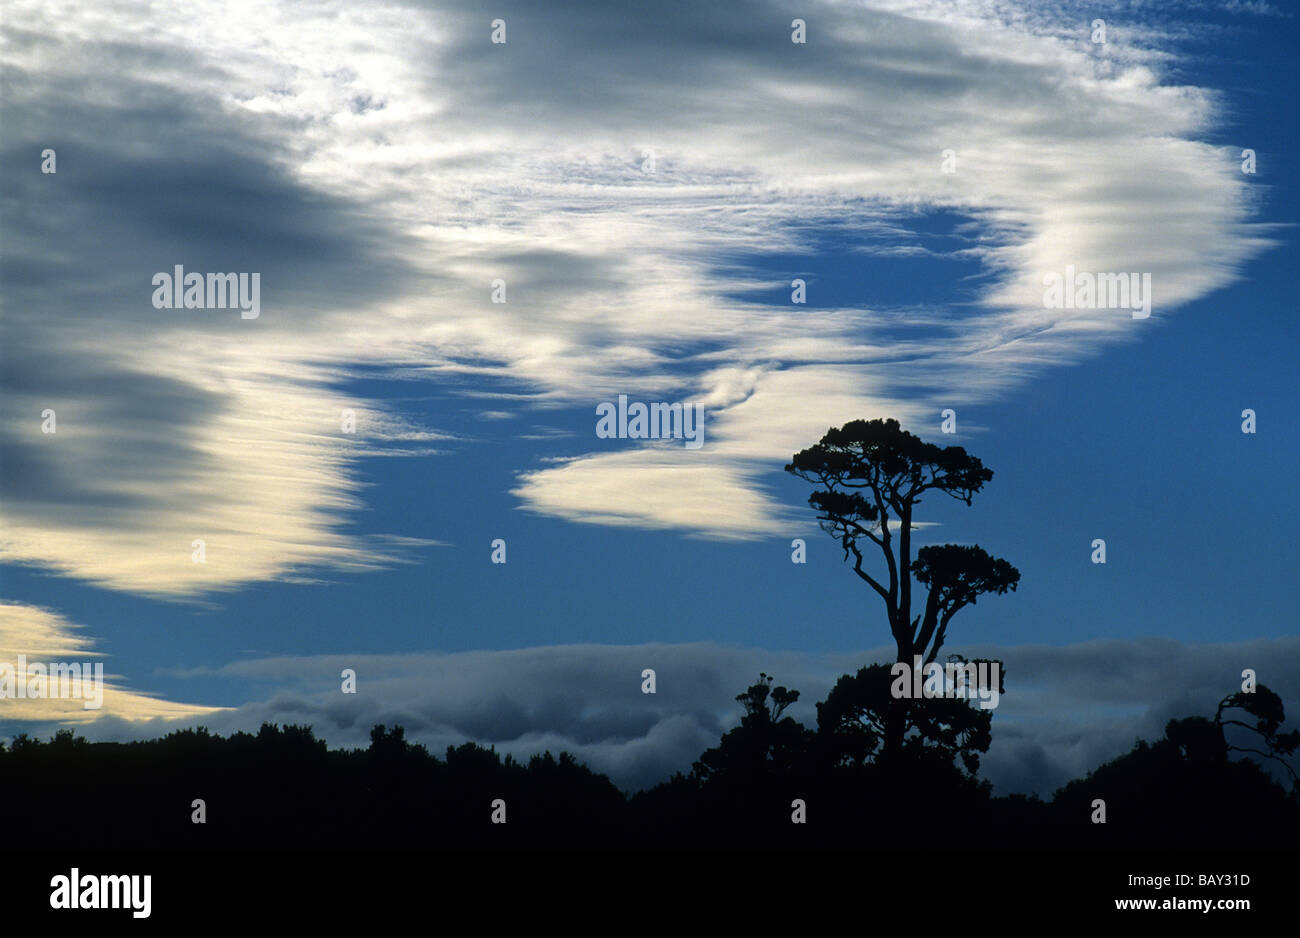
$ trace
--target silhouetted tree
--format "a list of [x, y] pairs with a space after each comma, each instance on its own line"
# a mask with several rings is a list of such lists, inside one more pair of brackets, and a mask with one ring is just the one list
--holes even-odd
[[[1015, 590], [1021, 574], [1008, 562], [991, 556], [977, 546], [943, 545], [922, 547], [912, 558], [913, 510], [927, 492], [939, 492], [970, 505], [973, 498], [992, 477], [993, 472], [959, 446], [938, 447], [902, 430], [896, 419], [855, 420], [839, 428], [830, 428], [818, 444], [795, 454], [785, 470], [820, 487], [808, 497], [823, 530], [840, 540], [845, 558], [854, 557], [854, 571], [885, 603], [888, 625], [896, 644], [896, 661], [912, 666], [914, 655], [934, 663], [955, 614], [983, 594]], [[890, 699], [885, 705], [882, 756], [891, 758], [903, 751], [912, 701]], [[913, 617], [912, 577], [929, 590], [921, 613]], [[874, 545], [885, 561], [885, 576], [867, 570], [868, 545]]]
[[[1226, 696], [1218, 705], [1214, 721], [1220, 730], [1225, 751], [1235, 751], [1259, 755], [1282, 767], [1291, 778], [1294, 792], [1300, 793], [1300, 780], [1296, 772], [1284, 757], [1293, 754], [1300, 745], [1300, 729], [1281, 734], [1277, 731], [1285, 720], [1284, 706], [1280, 696], [1260, 683], [1253, 692], [1242, 691]], [[1225, 727], [1229, 726], [1243, 728], [1258, 737], [1265, 749], [1229, 744]], [[1225, 717], [1225, 710], [1241, 709], [1257, 719], [1253, 726], [1240, 720]]]
[[[1261, 684], [1254, 693], [1232, 694], [1222, 700], [1213, 719], [1197, 716], [1168, 721], [1163, 738], [1154, 743], [1139, 740], [1132, 751], [1097, 768], [1084, 779], [1068, 783], [1056, 793], [1053, 803], [1058, 835], [1065, 843], [1135, 847], [1206, 846], [1239, 846], [1245, 842], [1271, 846], [1292, 846], [1300, 832], [1300, 788], [1294, 786], [1289, 794], [1252, 759], [1230, 759], [1230, 751], [1247, 752], [1277, 760], [1290, 769], [1281, 756], [1291, 751], [1300, 733], [1277, 733], [1285, 717], [1280, 697]], [[1243, 727], [1264, 737], [1266, 750], [1230, 745], [1224, 732], [1227, 726]], [[1260, 719], [1256, 726], [1223, 717], [1225, 710], [1243, 709]], [[1091, 806], [1096, 798], [1106, 802], [1107, 824], [1091, 824]]]
[[[858, 767], [876, 761], [886, 733], [886, 720], [892, 704], [890, 667], [876, 664], [861, 669], [854, 675], [842, 675], [824, 702], [817, 704], [819, 749], [833, 766]], [[955, 698], [924, 698], [916, 700], [905, 711], [903, 752], [907, 754], [910, 762], [936, 762], [951, 766], [958, 761], [973, 776], [979, 768], [979, 754], [987, 751], [991, 742], [991, 710], [972, 707], [964, 700]]]
[[811, 740], [810, 730], [783, 713], [799, 698], [799, 691], [773, 685], [774, 678], [761, 672], [759, 681], [735, 698], [746, 708], [740, 724], [723, 736], [718, 747], [707, 750], [694, 765], [694, 773], [703, 783], [718, 779], [752, 783], [764, 777], [787, 777], [798, 770]]

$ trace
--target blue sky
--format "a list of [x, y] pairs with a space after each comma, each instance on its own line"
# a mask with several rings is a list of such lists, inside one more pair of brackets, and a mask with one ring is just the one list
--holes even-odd
[[[783, 9], [760, 3], [728, 15], [669, 5], [639, 40], [634, 8], [581, 22], [562, 10], [504, 11], [511, 39], [493, 49], [478, 11], [442, 6], [352, 8], [301, 24], [277, 4], [258, 14], [265, 43], [242, 59], [224, 40], [187, 58], [133, 32], [146, 13], [123, 4], [102, 42], [22, 5], [10, 22], [5, 173], [5, 418], [0, 585], [12, 655], [55, 635], [102, 653], [121, 693], [85, 731], [118, 738], [161, 731], [165, 715], [230, 727], [311, 716], [338, 742], [356, 740], [368, 713], [428, 719], [416, 738], [467, 738], [469, 724], [427, 715], [450, 690], [432, 681], [366, 687], [369, 674], [461, 660], [483, 698], [530, 712], [527, 733], [476, 716], [477, 737], [507, 747], [570, 746], [627, 784], [650, 782], [731, 720], [732, 697], [767, 659], [807, 675], [803, 715], [833, 677], [889, 642], [879, 606], [810, 518], [807, 485], [781, 471], [789, 455], [848, 418], [894, 416], [925, 440], [963, 445], [995, 472], [974, 506], [927, 501], [921, 543], [977, 543], [1021, 569], [1019, 592], [978, 602], [955, 620], [949, 650], [1048, 645], [1066, 662], [1081, 643], [1162, 638], [1224, 673], [1172, 671], [1120, 702], [1059, 694], [1060, 709], [1088, 707], [1077, 727], [1040, 726], [991, 769], [1004, 789], [1048, 784], [1157, 724], [1174, 692], [1209, 710], [1247, 665], [1296, 701], [1295, 392], [1294, 240], [1295, 17], [1266, 4], [1092, 7], [1001, 5], [813, 7], [808, 48], [790, 45]], [[526, 700], [508, 659], [455, 654], [602, 645], [673, 647], [700, 667], [689, 699], [625, 702], [631, 723], [609, 737], [639, 755], [618, 761], [591, 726], [574, 735]], [[1048, 312], [1034, 306], [1034, 278], [1076, 261], [1081, 269], [1155, 270], [1156, 305], [1146, 321], [1115, 310]], [[706, 402], [706, 445], [698, 452], [595, 437], [595, 404], [624, 392], [634, 400]], [[148, 276], [178, 263], [197, 270], [261, 270], [263, 316], [252, 323], [226, 310], [153, 310]], [[338, 662], [356, 660], [367, 699], [355, 716], [336, 718]], [[575, 712], [619, 707], [577, 671]], [[361, 413], [357, 438], [329, 428], [343, 406]], [[1273, 649], [1271, 662], [1237, 661], [1224, 645]], [[5, 731], [48, 726], [48, 713], [0, 719]], [[58, 409], [59, 436], [38, 435], [43, 402]], [[487, 284], [498, 273], [509, 282], [509, 303], [490, 304]], [[209, 563], [190, 564], [190, 536], [211, 540]], [[1087, 41], [1092, 16], [1108, 17], [1105, 49]], [[1063, 754], [1070, 733], [1094, 733], [1085, 754]], [[42, 147], [58, 148], [58, 173], [39, 174]], [[1007, 725], [1016, 719], [1014, 659], [1009, 656]], [[688, 712], [696, 723], [661, 746], [656, 740]], [[808, 304], [789, 304], [791, 278], [807, 280]], [[939, 433], [941, 408], [957, 410], [957, 435]], [[1257, 174], [1236, 170], [1243, 147], [1258, 152]], [[807, 539], [808, 564], [789, 562], [794, 537]], [[957, 174], [939, 172], [944, 146], [958, 151]], [[508, 563], [489, 562], [496, 537], [507, 539]], [[1242, 409], [1257, 411], [1258, 433], [1241, 433]], [[1107, 540], [1107, 564], [1089, 562], [1096, 537]]]

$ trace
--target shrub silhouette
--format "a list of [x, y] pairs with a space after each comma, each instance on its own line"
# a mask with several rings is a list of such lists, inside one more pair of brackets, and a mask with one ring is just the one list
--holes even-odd
[[[1101, 766], [1084, 779], [1070, 782], [1057, 792], [1053, 805], [1059, 832], [1070, 844], [1133, 847], [1238, 847], [1244, 846], [1293, 847], [1300, 832], [1300, 797], [1294, 785], [1288, 794], [1254, 759], [1230, 759], [1231, 751], [1252, 752], [1281, 763], [1295, 776], [1282, 757], [1294, 751], [1297, 734], [1276, 732], [1285, 717], [1279, 696], [1261, 684], [1253, 694], [1232, 694], [1221, 702], [1214, 720], [1196, 716], [1168, 721], [1163, 739], [1151, 744], [1139, 740], [1131, 752]], [[1233, 725], [1242, 726], [1264, 737], [1265, 751], [1230, 745], [1224, 727]], [[1106, 801], [1107, 823], [1093, 825], [1089, 819], [1094, 798]], [[1225, 710], [1240, 708], [1260, 718], [1255, 727], [1224, 716]]]
[[[879, 760], [885, 735], [887, 714], [893, 699], [891, 692], [893, 680], [889, 666], [875, 664], [840, 678], [824, 702], [817, 704], [820, 750], [833, 766], [859, 767]], [[975, 707], [963, 699], [953, 698], [918, 698], [905, 713], [902, 751], [907, 765], [928, 762], [950, 765], [958, 761], [972, 777], [979, 769], [979, 754], [987, 751], [991, 742], [992, 711]]]

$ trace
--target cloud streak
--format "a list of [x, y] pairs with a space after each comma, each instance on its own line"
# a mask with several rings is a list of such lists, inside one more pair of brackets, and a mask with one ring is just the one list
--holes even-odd
[[[104, 674], [102, 705], [96, 709], [87, 709], [83, 704], [97, 696], [86, 689], [83, 697], [63, 698], [54, 696], [35, 698], [7, 697], [0, 700], [0, 727], [22, 727], [28, 724], [86, 724], [107, 718], [128, 725], [141, 721], [170, 720], [211, 716], [220, 712], [222, 708], [192, 705], [164, 700], [148, 694], [129, 690], [114, 674]], [[16, 672], [16, 681], [28, 681], [28, 674], [48, 673], [48, 666], [55, 663], [84, 664], [104, 657], [102, 653], [94, 651], [80, 627], [45, 609], [22, 603], [0, 602], [0, 661]], [[19, 669], [21, 655], [26, 657], [28, 673]], [[39, 672], [31, 670], [37, 663], [47, 670]]]
[[[1226, 285], [1269, 240], [1250, 220], [1255, 197], [1230, 150], [1202, 143], [1223, 110], [1213, 91], [1164, 83], [1177, 23], [1130, 22], [1097, 47], [1074, 19], [1034, 5], [876, 2], [808, 5], [809, 44], [792, 45], [784, 6], [503, 4], [509, 42], [493, 46], [488, 21], [475, 5], [191, 4], [173, 10], [120, 0], [88, 10], [13, 3], [6, 18], [5, 252], [0, 557], [134, 593], [183, 598], [322, 567], [364, 571], [410, 558], [409, 546], [354, 535], [346, 520], [361, 504], [357, 459], [377, 453], [411, 454], [382, 403], [338, 391], [362, 367], [433, 381], [453, 377], [508, 382], [536, 406], [584, 409], [622, 392], [646, 399], [707, 401], [707, 445], [689, 454], [649, 446], [593, 454], [579, 438], [558, 465], [521, 465], [513, 494], [526, 509], [574, 521], [669, 529], [718, 538], [761, 537], [788, 526], [790, 514], [764, 490], [763, 476], [835, 422], [889, 415], [918, 428], [946, 407], [992, 399], [1042, 371], [1139, 338], [1182, 304]], [[984, 275], [946, 302], [896, 303], [865, 282], [860, 304], [810, 307], [744, 300], [755, 284], [785, 285], [785, 271], [761, 269], [777, 253], [816, 255], [817, 236], [833, 229], [883, 258], [924, 254], [935, 263], [977, 262]], [[180, 262], [188, 269], [261, 271], [264, 313], [250, 323], [227, 311], [153, 310], [149, 277]], [[1147, 323], [1116, 310], [1044, 310], [1041, 277], [1065, 268], [1151, 272], [1155, 310]], [[964, 218], [960, 247], [920, 246], [921, 219], [937, 211]], [[41, 176], [36, 156], [47, 145], [59, 151], [59, 173]], [[355, 438], [339, 431], [340, 410], [363, 411]], [[59, 434], [41, 434], [39, 413], [57, 410]], [[505, 279], [510, 301], [492, 304], [488, 284]], [[192, 539], [208, 542], [207, 564], [191, 563]], [[956, 173], [941, 171], [943, 150], [956, 152]]]

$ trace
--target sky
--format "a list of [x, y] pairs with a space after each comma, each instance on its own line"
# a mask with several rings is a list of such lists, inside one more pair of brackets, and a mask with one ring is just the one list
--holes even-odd
[[[972, 506], [931, 498], [919, 508], [919, 543], [976, 543], [1020, 569], [1020, 588], [962, 611], [945, 649], [1004, 658], [1007, 682], [984, 772], [999, 791], [1049, 792], [1238, 689], [1244, 667], [1300, 710], [1296, 588], [1295, 226], [1295, 13], [1271, 3], [746, 2], [731, 4], [402, 3], [16, 3], [0, 25], [0, 660], [102, 660], [110, 682], [99, 711], [55, 701], [0, 701], [0, 737], [72, 725], [91, 739], [147, 738], [186, 725], [255, 730], [262, 721], [310, 724], [334, 745], [363, 745], [374, 722], [399, 722], [434, 749], [470, 738], [516, 754], [567, 748], [630, 791], [682, 771], [740, 717], [735, 697], [763, 670], [803, 693], [791, 715], [806, 721], [839, 675], [893, 656], [882, 610], [806, 507], [810, 486], [782, 471], [790, 456], [848, 420], [893, 417], [924, 440], [967, 448], [995, 473]], [[619, 399], [702, 404], [704, 444], [598, 437], [596, 406]], [[1068, 269], [1150, 273], [1150, 317], [1115, 308], [1044, 308], [1043, 277]], [[175, 269], [259, 274], [260, 310], [156, 308], [152, 277]], [[357, 671], [357, 694], [341, 693], [341, 669]], [[640, 692], [645, 667], [657, 670], [657, 693]], [[806, 540], [807, 563], [791, 563], [793, 539]]]

